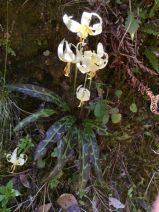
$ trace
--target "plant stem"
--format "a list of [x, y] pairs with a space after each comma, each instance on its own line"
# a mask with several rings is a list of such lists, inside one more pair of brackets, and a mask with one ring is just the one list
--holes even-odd
[[77, 79], [78, 71], [77, 67], [76, 66], [75, 71], [74, 83], [73, 94], [73, 100], [74, 98], [75, 92]]

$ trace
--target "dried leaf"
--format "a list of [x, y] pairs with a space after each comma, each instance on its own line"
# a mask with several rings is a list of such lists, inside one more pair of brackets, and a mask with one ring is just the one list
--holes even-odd
[[57, 201], [58, 203], [61, 207], [62, 208], [66, 210], [71, 212], [72, 211], [80, 212], [81, 211], [79, 207], [76, 199], [73, 195], [68, 193], [65, 193], [63, 194], [59, 197]]
[[50, 208], [52, 207], [52, 203], [48, 203], [39, 207], [38, 208], [36, 211], [39, 212], [49, 212]]
[[23, 186], [27, 188], [30, 188], [30, 184], [28, 178], [26, 177], [29, 177], [25, 174], [20, 174], [19, 178], [20, 176], [20, 180]]
[[121, 203], [118, 199], [111, 197], [109, 197], [109, 205], [111, 205], [115, 208], [118, 209], [125, 208], [125, 205]]

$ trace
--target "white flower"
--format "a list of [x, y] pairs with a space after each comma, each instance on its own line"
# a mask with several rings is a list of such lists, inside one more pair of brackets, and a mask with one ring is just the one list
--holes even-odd
[[102, 43], [98, 43], [97, 48], [97, 53], [90, 51], [84, 51], [83, 55], [80, 57], [80, 61], [76, 64], [80, 72], [84, 73], [82, 74], [88, 73], [88, 76], [89, 74], [91, 79], [94, 75], [95, 76], [97, 70], [102, 69], [107, 65], [108, 61], [108, 54], [105, 52], [104, 51]]
[[8, 162], [9, 162], [13, 164], [11, 167], [11, 172], [14, 172], [17, 165], [18, 166], [23, 166], [24, 164], [27, 160], [27, 156], [24, 154], [20, 154], [19, 158], [17, 155], [17, 147], [13, 152], [12, 154], [8, 154], [6, 157]]
[[[59, 45], [58, 48], [58, 56], [61, 61], [62, 59], [62, 61], [67, 63], [67, 64], [64, 70], [65, 76], [69, 76], [71, 63], [77, 63], [78, 59], [78, 47], [79, 43], [76, 48], [76, 46], [74, 46], [71, 42], [69, 45], [68, 40], [67, 42], [64, 38]], [[75, 50], [75, 54], [71, 49], [72, 46]]]
[[[79, 23], [76, 21], [72, 19], [72, 16], [68, 16], [66, 13], [63, 17], [63, 21], [67, 27], [71, 32], [77, 33], [78, 36], [82, 39], [87, 39], [85, 38], [89, 35], [94, 36], [100, 34], [102, 31], [102, 21], [101, 17], [97, 14], [95, 13], [83, 12], [81, 20], [81, 23]], [[90, 25], [93, 17], [95, 17], [98, 21], [99, 22], [92, 25], [92, 26]]]
[[90, 91], [84, 87], [83, 88], [81, 84], [80, 86], [77, 87], [76, 94], [77, 99], [81, 100], [80, 101], [79, 107], [81, 107], [86, 100], [87, 102], [90, 98]]

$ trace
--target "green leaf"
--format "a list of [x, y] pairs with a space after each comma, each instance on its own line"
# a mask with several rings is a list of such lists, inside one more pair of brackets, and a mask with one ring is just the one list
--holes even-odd
[[155, 13], [157, 13], [159, 8], [159, 0], [155, 0], [153, 5], [151, 9], [149, 14], [149, 18], [151, 18], [155, 16]]
[[47, 130], [46, 135], [44, 139], [40, 141], [36, 149], [35, 154], [35, 160], [38, 160], [42, 158], [45, 154], [47, 149], [45, 148], [51, 143], [55, 143], [59, 141], [60, 141], [63, 136], [67, 131], [73, 125], [74, 121], [73, 117], [71, 116], [67, 116], [62, 118], [56, 122]]
[[100, 162], [99, 149], [97, 144], [96, 137], [93, 131], [91, 130], [89, 134], [89, 138], [90, 154], [90, 158], [95, 170], [96, 175], [99, 181], [101, 182], [102, 180], [102, 172]]
[[149, 61], [153, 69], [154, 68], [159, 74], [159, 60], [156, 56], [150, 49], [146, 49], [144, 53], [147, 58]]
[[115, 94], [118, 98], [120, 98], [123, 92], [121, 91], [123, 90], [117, 90], [116, 89]]
[[130, 106], [130, 111], [134, 113], [136, 113], [138, 111], [137, 106], [135, 103], [132, 103]]
[[111, 119], [114, 124], [119, 123], [121, 120], [121, 114], [119, 113], [115, 113], [111, 115]]
[[57, 111], [50, 109], [41, 109], [41, 110], [28, 116], [18, 123], [14, 129], [14, 131], [18, 131], [27, 126], [27, 125], [36, 121], [40, 118], [45, 118], [50, 116], [57, 113], [55, 112]]
[[96, 118], [100, 118], [101, 119], [105, 114], [107, 110], [105, 103], [102, 101], [100, 101], [95, 105], [94, 114]]
[[126, 19], [125, 26], [130, 35], [132, 40], [134, 39], [134, 36], [137, 31], [139, 27], [139, 20], [136, 19], [133, 13], [134, 12], [129, 12], [128, 17]]
[[55, 103], [56, 105], [65, 111], [69, 110], [69, 108], [65, 101], [59, 96], [55, 93], [49, 90], [42, 87], [29, 84], [15, 84], [13, 85], [8, 85], [9, 90], [19, 92], [32, 97], [37, 98], [44, 101], [49, 102]]
[[102, 124], [104, 124], [104, 125], [108, 123], [109, 119], [109, 117], [110, 117], [108, 113], [104, 115], [102, 120]]
[[155, 36], [159, 36], [159, 31], [155, 25], [151, 23], [152, 24], [149, 23], [147, 23], [143, 26], [145, 27], [141, 30], [144, 32], [151, 35]]

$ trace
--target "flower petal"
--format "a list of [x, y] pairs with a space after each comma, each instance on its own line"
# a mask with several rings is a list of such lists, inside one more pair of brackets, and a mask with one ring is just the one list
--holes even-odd
[[81, 20], [81, 24], [84, 25], [90, 26], [89, 25], [91, 21], [92, 15], [92, 13], [87, 12], [83, 12]]
[[[12, 163], [14, 164], [16, 162], [17, 158], [17, 147], [13, 152], [12, 154], [8, 154], [7, 156], [7, 160]], [[9, 158], [10, 156], [10, 160]]]
[[97, 13], [91, 13], [92, 18], [93, 16], [97, 18], [99, 21], [98, 23], [94, 24], [92, 24], [94, 25], [90, 27], [93, 32], [93, 35], [97, 35], [101, 33], [102, 31], [102, 22], [103, 24], [102, 19]]
[[68, 16], [66, 13], [63, 17], [63, 21], [67, 27], [71, 32], [77, 32], [75, 33], [79, 32], [79, 30], [81, 26], [81, 24], [73, 20], [72, 21], [72, 16]]
[[100, 57], [102, 57], [104, 53], [104, 51], [103, 44], [99, 42], [97, 46], [97, 55]]
[[59, 45], [58, 48], [58, 56], [60, 60], [64, 61], [64, 55], [63, 57], [64, 53], [64, 49], [63, 51], [65, 39], [63, 39]]
[[27, 160], [27, 155], [23, 154], [20, 154], [19, 158], [18, 159], [18, 165], [20, 166], [24, 165], [24, 164]]
[[77, 99], [78, 99], [83, 102], [86, 101], [88, 101], [90, 98], [90, 91], [87, 89], [83, 87], [81, 86], [83, 85], [81, 85], [77, 87], [76, 94]]
[[66, 43], [66, 48], [64, 52], [64, 60], [67, 62], [74, 62], [75, 60], [75, 54], [73, 52], [70, 47], [71, 47], [71, 43], [70, 46], [67, 41], [65, 41]]
[[71, 46], [75, 46], [71, 44], [68, 44], [68, 40], [67, 42], [64, 38], [59, 45], [58, 48], [58, 56], [60, 59], [61, 60], [64, 62], [75, 62], [76, 56], [71, 49]]
[[82, 64], [78, 63], [76, 65], [80, 72], [84, 74], [89, 72], [90, 71], [86, 65], [84, 64], [80, 65]]

